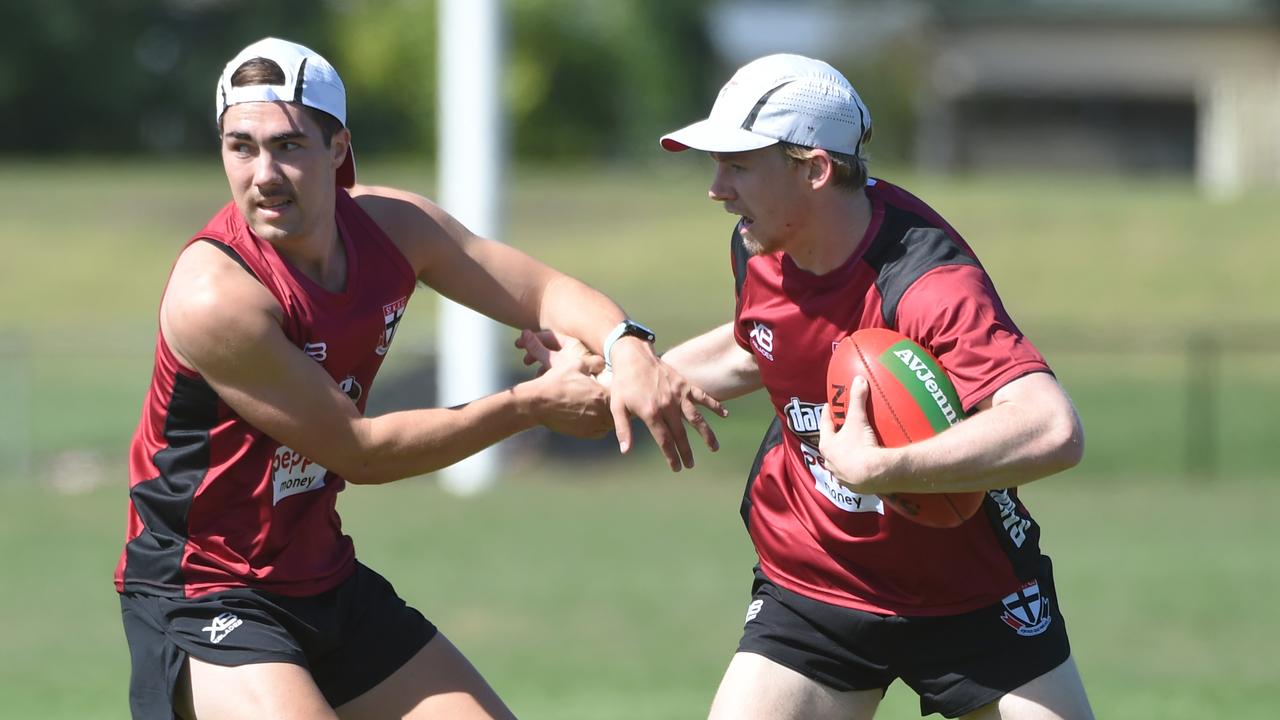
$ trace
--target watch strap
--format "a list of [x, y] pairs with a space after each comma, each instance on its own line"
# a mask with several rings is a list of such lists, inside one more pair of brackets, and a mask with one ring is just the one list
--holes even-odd
[[637, 337], [651, 344], [655, 342], [656, 337], [652, 330], [634, 321], [628, 319], [621, 322], [608, 334], [603, 345], [603, 353], [606, 369], [612, 369], [611, 351], [616, 342], [624, 337]]

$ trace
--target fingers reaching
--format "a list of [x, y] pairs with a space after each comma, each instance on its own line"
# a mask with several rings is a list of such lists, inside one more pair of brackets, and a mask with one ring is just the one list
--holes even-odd
[[718, 451], [719, 445], [717, 437], [701, 412], [697, 408], [697, 404], [709, 408], [721, 417], [727, 417], [728, 411], [716, 400], [699, 388], [691, 386], [689, 394], [682, 404], [684, 418], [699, 434], [709, 448], [713, 451]]
[[631, 445], [631, 432], [627, 408], [623, 399], [618, 394], [612, 394], [610, 400], [610, 409], [613, 416], [615, 431], [621, 453], [625, 454], [629, 452]]
[[538, 333], [525, 328], [514, 343], [516, 347], [525, 351], [523, 361], [526, 366], [538, 363], [545, 365], [549, 364], [552, 350], [543, 342]]

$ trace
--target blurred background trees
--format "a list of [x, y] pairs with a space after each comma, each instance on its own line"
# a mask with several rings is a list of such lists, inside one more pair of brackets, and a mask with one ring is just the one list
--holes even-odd
[[[339, 68], [348, 87], [352, 126], [364, 151], [434, 154], [436, 117], [436, 1], [430, 0], [111, 0], [89, 3], [72, 0], [50, 0], [39, 3], [0, 3], [0, 25], [10, 30], [0, 52], [0, 149], [2, 154], [186, 154], [207, 151], [213, 140], [212, 97], [217, 71], [236, 50], [260, 36], [275, 35], [305, 43], [330, 58]], [[510, 0], [507, 6], [506, 100], [512, 151], [522, 159], [621, 157], [655, 146], [658, 133], [696, 118], [723, 78], [704, 30], [705, 0], [653, 0], [649, 2], [599, 2], [592, 0]]]

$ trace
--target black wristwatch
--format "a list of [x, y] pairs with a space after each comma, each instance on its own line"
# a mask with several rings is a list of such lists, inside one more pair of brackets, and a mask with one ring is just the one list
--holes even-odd
[[611, 351], [614, 344], [623, 337], [637, 337], [651, 344], [657, 340], [654, 332], [645, 326], [630, 319], [626, 319], [613, 328], [605, 340], [603, 346], [603, 355], [607, 369], [611, 369], [612, 365], [611, 358]]

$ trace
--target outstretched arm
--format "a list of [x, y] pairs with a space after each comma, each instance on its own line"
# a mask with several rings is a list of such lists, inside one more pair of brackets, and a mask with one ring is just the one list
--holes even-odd
[[734, 338], [732, 323], [727, 323], [701, 335], [690, 339], [663, 353], [662, 359], [699, 387], [715, 398], [722, 401], [738, 397], [762, 387], [758, 366], [754, 356], [740, 347]]
[[563, 432], [587, 436], [603, 434], [612, 425], [605, 391], [586, 373], [591, 369], [585, 359], [576, 364], [565, 363], [553, 372], [456, 408], [431, 408], [364, 417], [323, 368], [290, 342], [281, 327], [283, 312], [269, 291], [209, 243], [195, 243], [186, 249], [175, 266], [161, 309], [161, 332], [180, 362], [199, 372], [224, 401], [251, 425], [353, 483], [382, 483], [439, 469], [462, 459], [516, 432], [541, 424]]
[[[430, 201], [411, 193], [385, 188], [357, 188], [352, 193], [407, 256], [419, 279], [451, 299], [516, 328], [547, 328], [563, 336], [577, 338], [593, 353], [602, 354], [605, 339], [627, 314], [604, 294], [571, 277], [553, 269], [510, 246], [475, 235]], [[637, 415], [646, 425], [674, 470], [692, 466], [694, 460], [684, 423], [698, 427], [700, 417], [686, 401], [688, 382], [659, 361], [650, 346], [637, 338], [623, 338], [612, 348], [613, 380], [610, 404], [621, 451], [626, 452], [632, 447], [628, 414]], [[703, 438], [714, 448], [715, 440], [708, 428]]]
[[[585, 347], [575, 339], [560, 336], [552, 331], [538, 331], [524, 330], [515, 343], [516, 347], [525, 350], [524, 364], [528, 365], [541, 364], [540, 375], [566, 362], [575, 363], [582, 359]], [[669, 376], [675, 378], [683, 388], [682, 392], [681, 407], [683, 415], [713, 451], [720, 449], [718, 441], [698, 406], [709, 408], [722, 417], [727, 416], [728, 412], [718, 401], [696, 385], [688, 383], [678, 372], [664, 364]], [[613, 372], [607, 369], [596, 375], [597, 380], [612, 391], [615, 385]], [[586, 359], [603, 369], [604, 363], [603, 358], [590, 354]]]

